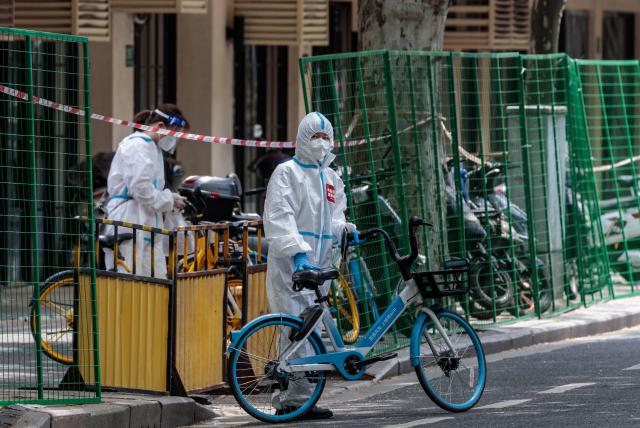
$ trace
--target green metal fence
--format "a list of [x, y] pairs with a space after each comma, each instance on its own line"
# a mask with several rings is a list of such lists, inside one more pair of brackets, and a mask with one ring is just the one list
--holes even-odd
[[[637, 137], [638, 62], [574, 61], [563, 54], [543, 55], [371, 51], [300, 59], [300, 68], [307, 111], [320, 110], [333, 122], [340, 147], [336, 165], [345, 182], [349, 198], [348, 216], [361, 228], [384, 227], [405, 250], [407, 219], [416, 214], [437, 225], [433, 230], [424, 230], [420, 240], [426, 261], [419, 269], [437, 268], [446, 257], [465, 257], [471, 261], [470, 292], [466, 299], [445, 301], [444, 305], [464, 313], [478, 326], [543, 316], [635, 291], [634, 262], [640, 270], [640, 205], [634, 165], [640, 158], [633, 143]], [[358, 301], [358, 332], [362, 335], [396, 292], [399, 276], [377, 240], [357, 249], [342, 266], [343, 273]], [[380, 352], [405, 345], [411, 319], [408, 315], [374, 352]], [[353, 310], [345, 307], [337, 315], [348, 320], [346, 313]], [[352, 328], [354, 324], [342, 320], [342, 330]]]
[[640, 67], [638, 61], [591, 61], [579, 60], [574, 62], [572, 78], [579, 84], [580, 103], [583, 109], [582, 131], [578, 138], [582, 138], [582, 146], [588, 148], [594, 177], [593, 192], [597, 195], [599, 228], [604, 240], [603, 252], [611, 272], [608, 288], [603, 289], [602, 294], [620, 296], [637, 292], [640, 267], [640, 200], [638, 196], [638, 164], [640, 149], [638, 145], [639, 124], [638, 98], [640, 94]]
[[[92, 306], [95, 315], [95, 280], [93, 240], [91, 165], [91, 137], [89, 121], [89, 69], [87, 40], [83, 38], [0, 28], [0, 184], [0, 405], [16, 402], [49, 403], [96, 402], [100, 399], [99, 381], [87, 387], [79, 377], [77, 362], [81, 353], [93, 353], [95, 365], [95, 379], [99, 379], [98, 367], [97, 328], [95, 318], [82, 320], [78, 308]], [[87, 349], [78, 347], [77, 325], [81, 322], [94, 322], [94, 336], [81, 342], [94, 344]], [[80, 270], [91, 273], [92, 296], [80, 296], [78, 284]], [[46, 103], [50, 99], [85, 111], [84, 115], [71, 114]], [[79, 220], [79, 216], [86, 216], [88, 221]]]

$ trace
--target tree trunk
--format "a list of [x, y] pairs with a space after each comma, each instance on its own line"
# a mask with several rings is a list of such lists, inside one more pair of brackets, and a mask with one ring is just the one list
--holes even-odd
[[[385, 50], [442, 51], [446, 18], [450, 0], [359, 0], [360, 50]], [[401, 159], [395, 161], [396, 169], [400, 164], [403, 171], [401, 189], [386, 195], [398, 211], [402, 203], [407, 205], [407, 217], [414, 215], [422, 216], [435, 226], [425, 237], [428, 242], [423, 243], [431, 270], [438, 269], [441, 261], [447, 250], [440, 245], [441, 230], [446, 227], [444, 185], [440, 164], [429, 124], [420, 129], [419, 147], [417, 152], [410, 132], [398, 136]], [[434, 73], [434, 81], [430, 83], [425, 58], [409, 58], [405, 56], [390, 54], [391, 76], [386, 76], [380, 68], [363, 69], [365, 80], [383, 83], [385, 77], [391, 80], [397, 110], [387, 114], [394, 114], [400, 129], [408, 125], [399, 116], [407, 117], [407, 94], [412, 92], [419, 107], [417, 121], [432, 118], [440, 114], [437, 105], [440, 83], [438, 79], [439, 73]], [[431, 106], [426, 95], [432, 88], [437, 106]], [[385, 98], [368, 101], [379, 106], [387, 106]], [[421, 163], [422, 176], [417, 176], [415, 166]], [[411, 83], [406, 71], [411, 66]], [[438, 181], [441, 193], [436, 192]]]
[[560, 27], [562, 17], [566, 4], [566, 0], [536, 0], [532, 10], [531, 32], [532, 52], [536, 54], [554, 53], [558, 52]]
[[360, 26], [360, 34], [361, 50], [383, 49], [398, 50], [442, 50], [446, 17], [450, 0], [360, 0], [358, 14]]

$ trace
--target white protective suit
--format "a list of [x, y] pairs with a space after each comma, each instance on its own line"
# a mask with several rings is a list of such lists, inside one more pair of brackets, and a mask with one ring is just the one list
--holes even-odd
[[[153, 139], [141, 132], [135, 132], [125, 138], [120, 142], [112, 163], [108, 178], [108, 191], [110, 199], [107, 205], [107, 218], [160, 228], [164, 225], [163, 214], [172, 210], [174, 202], [171, 190], [164, 188], [164, 166], [162, 153]], [[136, 275], [151, 276], [151, 237], [149, 232], [138, 231], [136, 238]], [[154, 278], [166, 278], [167, 269], [162, 236], [155, 235]], [[123, 257], [129, 267], [133, 269], [132, 241], [125, 241], [119, 247], [119, 256]], [[113, 252], [105, 248], [105, 262], [108, 270], [113, 266]], [[131, 229], [119, 227], [118, 233], [130, 233]], [[106, 227], [105, 234], [113, 234], [113, 227]], [[127, 273], [123, 266], [118, 265], [118, 272]]]
[[[294, 271], [293, 256], [298, 253], [307, 253], [310, 262], [321, 267], [331, 267], [332, 245], [338, 241], [345, 229], [352, 232], [356, 227], [346, 221], [344, 212], [347, 206], [343, 182], [329, 166], [336, 156], [327, 149], [320, 151], [311, 144], [311, 135], [320, 132], [327, 134], [333, 143], [333, 131], [331, 123], [320, 113], [314, 112], [303, 117], [298, 129], [295, 154], [293, 159], [278, 165], [269, 180], [263, 217], [265, 234], [269, 244], [267, 278], [267, 295], [271, 311], [298, 315], [306, 308], [314, 304], [315, 294], [309, 290], [298, 292], [292, 290], [292, 275]], [[283, 405], [302, 406], [313, 390], [313, 386], [303, 378], [298, 381], [290, 381], [288, 389], [274, 398], [274, 406], [279, 409]], [[296, 352], [299, 356], [308, 355], [312, 352], [307, 343], [307, 349], [303, 346]], [[286, 346], [286, 338], [280, 346]]]

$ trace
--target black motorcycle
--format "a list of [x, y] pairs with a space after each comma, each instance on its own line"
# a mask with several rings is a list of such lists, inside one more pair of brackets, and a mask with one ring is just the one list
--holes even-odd
[[[231, 173], [225, 177], [209, 176], [188, 176], [176, 190], [187, 199], [187, 209], [184, 216], [192, 223], [196, 224], [204, 222], [215, 223], [225, 222], [229, 225], [231, 238], [235, 241], [241, 241], [245, 223], [249, 221], [261, 221], [261, 215], [243, 212], [241, 205], [243, 190], [237, 174]], [[249, 233], [248, 242], [249, 248], [257, 249], [258, 243], [258, 229], [254, 227], [249, 227]], [[266, 239], [261, 239], [261, 260], [255, 260], [256, 264], [265, 262], [268, 254], [268, 245]]]
[[[455, 173], [449, 161], [445, 191], [447, 202], [447, 217], [449, 250], [450, 254], [467, 258], [470, 263], [470, 314], [480, 319], [487, 319], [493, 317], [494, 310], [498, 314], [508, 307], [511, 303], [513, 298], [513, 287], [504, 247], [493, 246], [491, 253], [488, 249], [488, 237], [495, 236], [500, 226], [500, 211], [487, 207], [479, 208], [472, 205], [465, 197], [460, 198], [462, 212], [460, 213], [456, 196], [455, 181]], [[462, 195], [466, 193], [464, 189], [464, 181], [461, 185]]]
[[507, 308], [512, 315], [520, 315], [535, 312], [535, 288], [532, 280], [534, 269], [537, 276], [539, 308], [541, 312], [545, 312], [551, 308], [552, 302], [552, 295], [548, 269], [544, 262], [537, 256], [533, 262], [530, 255], [529, 246], [528, 220], [527, 213], [516, 204], [508, 200], [503, 165], [499, 164], [487, 164], [471, 169], [467, 174], [470, 202], [477, 210], [482, 211], [487, 207], [500, 213], [496, 220], [494, 231], [491, 236], [492, 250], [496, 256], [501, 258], [504, 265], [515, 276], [517, 287], [517, 307], [514, 300]]

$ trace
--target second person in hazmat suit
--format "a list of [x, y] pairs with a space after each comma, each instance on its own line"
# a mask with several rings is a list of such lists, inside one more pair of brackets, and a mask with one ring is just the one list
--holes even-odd
[[[165, 177], [163, 151], [168, 152], [175, 150], [177, 138], [150, 132], [137, 131], [125, 138], [120, 142], [112, 163], [108, 178], [108, 189], [109, 199], [106, 205], [107, 219], [122, 221], [159, 228], [164, 228], [164, 215], [174, 209], [178, 210], [184, 208], [184, 197], [165, 188]], [[136, 238], [135, 274], [160, 278], [166, 278], [167, 266], [162, 236], [154, 235], [153, 276], [152, 273], [151, 236], [149, 232], [137, 231]], [[145, 121], [146, 125], [177, 131], [188, 129], [188, 124], [180, 110], [174, 104], [162, 104], [147, 115]], [[133, 240], [122, 241], [118, 248], [118, 258], [123, 259], [129, 269], [133, 270]], [[105, 263], [108, 269], [113, 266], [113, 252], [105, 248]], [[132, 273], [121, 264], [117, 264], [117, 271], [124, 273]], [[118, 227], [118, 233], [132, 233], [131, 229]], [[108, 226], [103, 233], [113, 235], [113, 227]]]
[[[335, 158], [333, 152], [333, 131], [331, 123], [320, 113], [314, 112], [305, 116], [299, 125], [296, 141], [295, 156], [290, 160], [277, 166], [269, 181], [263, 218], [266, 237], [269, 243], [267, 278], [267, 296], [271, 311], [297, 315], [314, 304], [315, 296], [313, 291], [305, 290], [299, 292], [292, 290], [292, 276], [294, 271], [330, 267], [332, 247], [345, 232], [355, 232], [355, 226], [347, 222], [344, 214], [347, 204], [342, 180], [329, 166]], [[287, 389], [278, 393], [273, 399], [273, 405], [278, 411], [287, 413], [305, 403], [313, 391], [313, 385], [301, 374], [298, 379], [290, 380]], [[332, 411], [315, 407], [307, 414], [307, 418], [331, 418]], [[297, 351], [299, 356], [308, 355], [312, 352], [303, 346]], [[283, 347], [289, 342], [285, 338], [278, 346]]]

